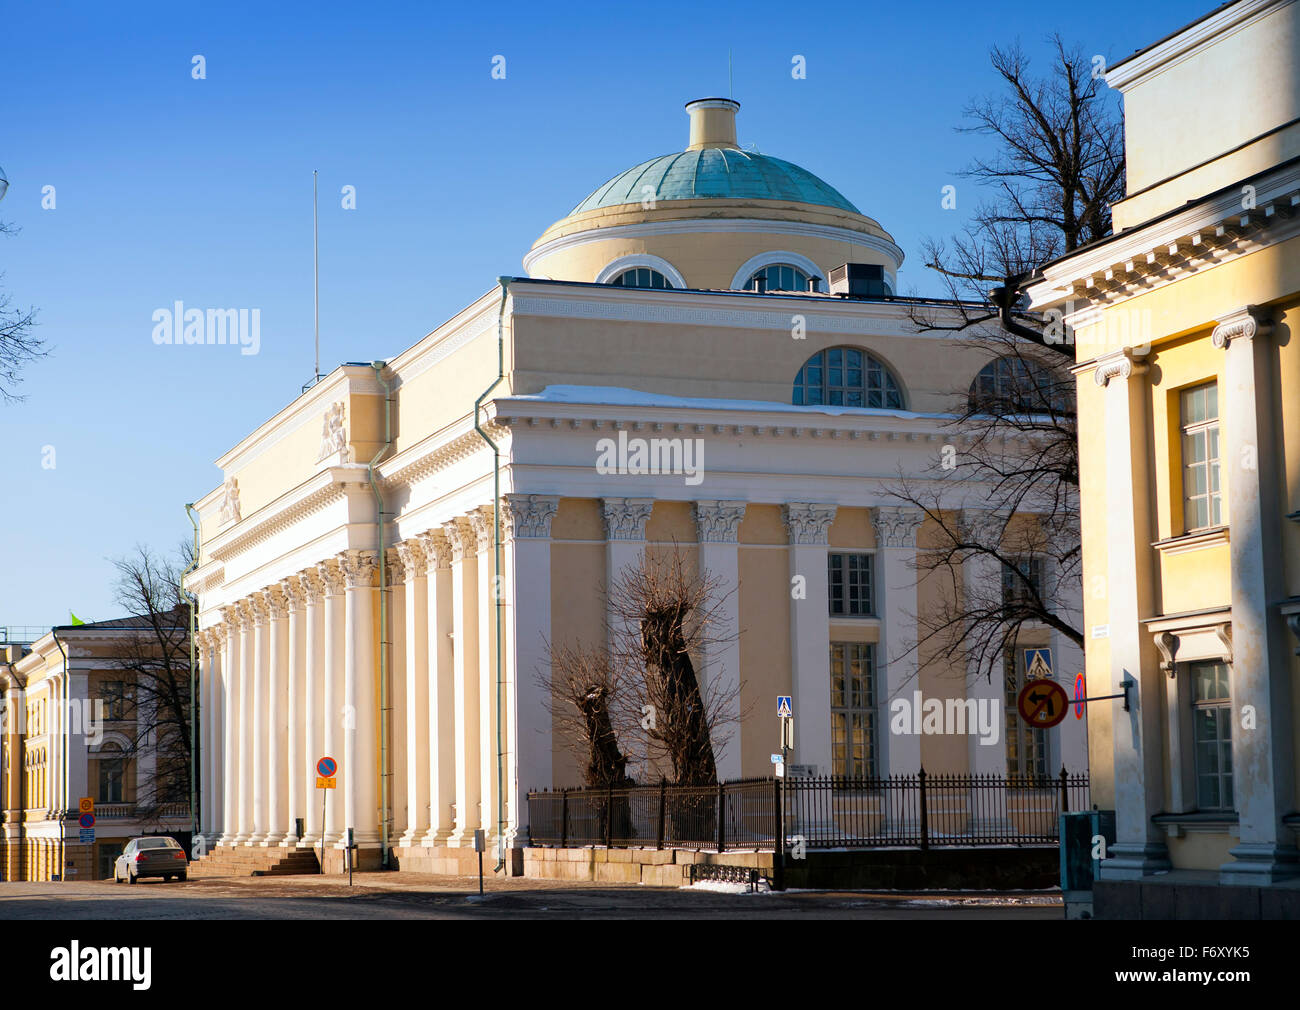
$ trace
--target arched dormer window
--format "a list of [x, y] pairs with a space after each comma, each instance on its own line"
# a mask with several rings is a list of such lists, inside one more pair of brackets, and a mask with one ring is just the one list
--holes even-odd
[[1009, 414], [1042, 414], [1071, 412], [1073, 408], [1073, 381], [1055, 374], [1046, 366], [1030, 358], [1011, 354], [992, 360], [983, 367], [972, 382], [969, 392], [969, 410], [973, 413], [996, 415]]
[[656, 270], [646, 267], [633, 267], [620, 273], [609, 282], [611, 285], [641, 288], [671, 289], [673, 285], [663, 274]]
[[879, 360], [866, 351], [850, 347], [834, 347], [814, 354], [799, 371], [794, 382], [792, 403], [796, 405], [820, 405], [898, 409], [905, 409], [901, 387], [889, 369]]
[[753, 272], [746, 284], [746, 290], [759, 290], [761, 281], [761, 290], [770, 292], [779, 291], [788, 291], [803, 292], [808, 291], [809, 275], [797, 267], [787, 264], [771, 264]]

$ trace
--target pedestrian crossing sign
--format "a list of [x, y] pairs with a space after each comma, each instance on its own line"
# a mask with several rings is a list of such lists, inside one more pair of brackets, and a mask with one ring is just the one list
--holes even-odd
[[778, 717], [783, 718], [792, 718], [792, 696], [778, 696]]
[[1024, 650], [1026, 679], [1043, 679], [1052, 677], [1052, 661], [1051, 650], [1046, 648]]

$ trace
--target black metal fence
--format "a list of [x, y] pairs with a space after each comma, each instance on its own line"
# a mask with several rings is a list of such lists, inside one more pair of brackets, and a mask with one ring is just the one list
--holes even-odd
[[801, 777], [739, 780], [701, 788], [660, 785], [601, 789], [567, 789], [529, 793], [530, 830], [532, 845], [677, 848], [714, 850], [773, 850], [783, 834], [786, 846], [801, 844], [807, 848], [840, 848], [1038, 845], [1057, 843], [1059, 813], [1090, 808], [1088, 776], [1070, 775], [1063, 769], [1057, 777], [1031, 777], [918, 773], [884, 778]]

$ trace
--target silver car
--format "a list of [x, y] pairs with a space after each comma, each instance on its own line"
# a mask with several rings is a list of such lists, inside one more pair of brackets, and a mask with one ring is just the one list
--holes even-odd
[[114, 865], [114, 883], [126, 880], [130, 885], [145, 877], [162, 877], [165, 882], [174, 878], [184, 882], [187, 878], [188, 860], [182, 846], [173, 838], [164, 836], [139, 837], [130, 840]]

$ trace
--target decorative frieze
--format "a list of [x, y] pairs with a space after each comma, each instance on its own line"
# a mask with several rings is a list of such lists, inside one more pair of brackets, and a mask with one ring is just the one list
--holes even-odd
[[790, 503], [782, 507], [782, 518], [791, 544], [796, 546], [809, 545], [826, 545], [828, 541], [828, 532], [837, 512], [837, 506], [806, 503]]
[[329, 407], [323, 417], [321, 444], [317, 462], [323, 462], [334, 457], [334, 462], [348, 463], [348, 443], [346, 425], [346, 404], [342, 401], [338, 401]]
[[559, 497], [528, 494], [508, 494], [503, 497], [504, 525], [507, 535], [517, 539], [541, 539], [551, 537], [551, 522], [558, 510]]
[[736, 543], [738, 539], [738, 531], [746, 510], [746, 501], [701, 500], [692, 503], [697, 529], [698, 542], [703, 543]]
[[653, 510], [653, 499], [645, 498], [602, 498], [602, 510], [606, 539], [612, 541], [641, 541], [645, 539], [645, 525]]
[[873, 510], [873, 518], [879, 546], [890, 548], [916, 548], [916, 532], [924, 522], [925, 514], [921, 509], [906, 507], [879, 507]]

